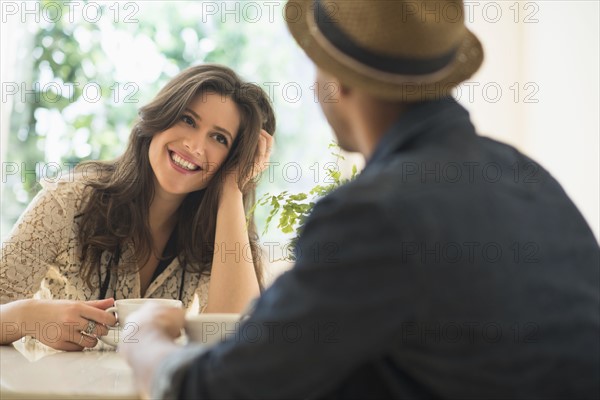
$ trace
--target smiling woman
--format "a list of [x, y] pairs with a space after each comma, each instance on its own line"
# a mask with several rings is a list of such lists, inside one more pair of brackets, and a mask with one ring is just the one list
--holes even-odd
[[240, 122], [240, 114], [234, 101], [223, 95], [209, 92], [194, 98], [177, 123], [170, 128], [156, 135], [150, 145], [150, 163], [154, 171], [161, 189], [174, 195], [185, 194], [191, 191], [205, 188], [212, 177], [218, 170], [225, 160], [236, 137]]
[[[145, 297], [180, 299], [189, 310], [198, 307], [204, 312], [240, 312], [260, 291], [263, 276], [253, 219], [247, 224], [245, 213], [252, 205], [257, 177], [268, 161], [275, 125], [274, 115], [266, 93], [256, 85], [244, 82], [229, 68], [209, 64], [188, 68], [172, 79], [149, 104], [141, 108], [138, 121], [132, 129], [127, 149], [118, 159], [106, 162], [92, 161], [78, 165], [73, 176], [41, 190], [17, 223], [3, 249], [4, 256], [0, 265], [0, 296], [2, 325], [8, 323], [19, 329], [2, 330], [1, 343], [9, 343], [23, 336], [29, 327], [52, 323], [65, 324], [60, 340], [47, 341], [41, 334], [35, 337], [53, 347], [66, 350], [78, 350], [96, 345], [96, 334], [105, 332], [105, 325], [115, 323], [102, 310], [112, 305], [112, 299]], [[32, 294], [45, 287], [47, 300], [31, 300]]]

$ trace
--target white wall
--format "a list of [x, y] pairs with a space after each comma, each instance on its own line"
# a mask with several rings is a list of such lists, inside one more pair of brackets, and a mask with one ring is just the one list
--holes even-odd
[[[599, 58], [600, 44], [599, 19], [600, 7], [598, 1], [468, 1], [471, 21], [468, 25], [483, 43], [487, 57], [480, 71], [470, 80], [474, 89], [472, 102], [466, 90], [462, 91], [460, 101], [469, 109], [480, 134], [493, 137], [511, 144], [541, 164], [558, 180], [583, 214], [598, 239], [600, 235], [600, 204], [599, 79], [600, 71]], [[502, 95], [497, 100], [496, 87], [501, 87]], [[515, 99], [516, 89], [515, 81], [519, 88], [519, 98]], [[487, 84], [487, 94], [481, 89]], [[501, 17], [496, 12], [499, 8], [502, 12]]]

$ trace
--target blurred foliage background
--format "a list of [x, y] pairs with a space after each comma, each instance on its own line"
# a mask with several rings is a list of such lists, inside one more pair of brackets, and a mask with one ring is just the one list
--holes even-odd
[[[41, 186], [40, 181], [53, 181], [84, 159], [113, 159], [123, 151], [139, 107], [148, 102], [169, 79], [188, 66], [206, 62], [226, 64], [245, 79], [260, 84], [271, 97], [278, 119], [275, 149], [271, 167], [264, 175], [258, 190], [258, 199], [266, 193], [307, 192], [316, 185], [326, 183], [326, 172], [337, 159], [331, 156], [328, 146], [333, 137], [319, 109], [312, 89], [314, 73], [312, 65], [290, 36], [282, 16], [284, 2], [206, 2], [194, 1], [144, 2], [74, 2], [70, 8], [63, 2], [42, 1], [37, 3], [39, 16], [27, 15], [22, 28], [28, 30], [29, 43], [23, 43], [18, 64], [24, 78], [18, 95], [13, 97], [14, 105], [10, 118], [5, 162], [18, 168], [20, 173], [3, 174], [2, 209], [2, 238], [6, 237], [12, 225]], [[261, 241], [282, 244], [290, 238], [277, 229], [270, 229]], [[256, 211], [257, 222], [262, 233], [268, 210], [259, 207]]]

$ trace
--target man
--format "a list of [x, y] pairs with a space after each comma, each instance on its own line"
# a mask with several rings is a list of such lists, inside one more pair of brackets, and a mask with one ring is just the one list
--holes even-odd
[[121, 348], [134, 370], [143, 392], [153, 397], [196, 398], [545, 398], [549, 397], [598, 398], [600, 387], [599, 247], [589, 227], [557, 182], [544, 169], [511, 147], [476, 135], [466, 110], [449, 96], [452, 88], [476, 72], [484, 56], [478, 39], [464, 27], [461, 1], [323, 1], [295, 0], [286, 4], [287, 22], [295, 39], [317, 66], [321, 106], [343, 149], [361, 152], [368, 163], [359, 177], [316, 204], [299, 240], [296, 266], [266, 290], [236, 336], [209, 350], [198, 347], [178, 347], [172, 343], [183, 324], [183, 316], [163, 309], [142, 309], [133, 320], [139, 327], [138, 342]]

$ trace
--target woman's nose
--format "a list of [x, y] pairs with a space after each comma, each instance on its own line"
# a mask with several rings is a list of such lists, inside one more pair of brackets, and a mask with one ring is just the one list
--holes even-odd
[[196, 156], [200, 157], [204, 155], [205, 143], [205, 135], [201, 133], [194, 135], [194, 137], [187, 138], [184, 142], [184, 146], [188, 151]]

